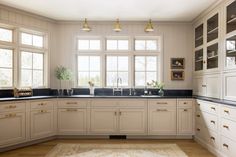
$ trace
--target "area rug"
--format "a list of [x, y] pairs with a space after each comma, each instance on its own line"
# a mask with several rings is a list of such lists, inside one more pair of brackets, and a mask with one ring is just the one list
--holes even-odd
[[47, 157], [187, 157], [187, 155], [175, 144], [59, 144], [53, 148], [46, 156]]

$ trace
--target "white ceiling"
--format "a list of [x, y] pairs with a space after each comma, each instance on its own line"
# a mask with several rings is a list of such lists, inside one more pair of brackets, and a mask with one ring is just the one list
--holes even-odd
[[88, 20], [108, 20], [108, 21], [117, 19], [115, 18], [120, 18], [120, 20], [141, 21], [151, 18], [156, 21], [191, 21], [203, 11], [211, 5], [220, 0], [0, 0], [0, 4], [3, 4], [30, 12], [44, 16], [57, 20], [81, 20], [88, 17]]

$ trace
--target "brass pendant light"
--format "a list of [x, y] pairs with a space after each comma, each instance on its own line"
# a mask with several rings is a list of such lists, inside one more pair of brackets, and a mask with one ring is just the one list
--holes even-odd
[[151, 19], [150, 19], [147, 24], [145, 28], [145, 32], [153, 32], [154, 30], [154, 29]]
[[91, 29], [88, 24], [87, 19], [86, 17], [81, 30], [89, 32], [90, 30], [91, 32]]
[[121, 27], [119, 20], [120, 19], [117, 19], [114, 26], [113, 30], [116, 32], [120, 32], [122, 30]]

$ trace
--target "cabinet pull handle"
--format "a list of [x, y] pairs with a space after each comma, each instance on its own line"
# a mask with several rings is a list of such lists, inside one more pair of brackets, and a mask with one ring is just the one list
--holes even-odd
[[223, 125], [224, 128], [229, 129], [229, 126], [225, 125]]
[[187, 102], [182, 103], [185, 104], [187, 104]]
[[229, 114], [229, 111], [228, 110], [224, 110], [225, 113]]
[[216, 110], [216, 108], [215, 107], [211, 107], [212, 110]]
[[213, 120], [211, 120], [211, 123], [215, 124], [215, 121]]
[[68, 112], [77, 111], [77, 109], [67, 109]]
[[202, 85], [202, 87], [206, 87], [206, 85]]
[[120, 110], [119, 115], [122, 115], [122, 112]]
[[169, 110], [166, 109], [157, 109], [157, 112], [165, 112]]
[[116, 110], [114, 113], [115, 117], [117, 114]]
[[39, 113], [47, 113], [47, 111], [45, 110], [40, 110]]
[[223, 146], [227, 148], [230, 147], [228, 145], [224, 143]]
[[155, 104], [169, 104], [166, 102], [158, 102]]
[[197, 131], [200, 131], [202, 129], [197, 128]]
[[200, 115], [197, 115], [197, 117], [200, 117]]
[[0, 119], [4, 119], [14, 117], [18, 116], [17, 115], [16, 113], [9, 113], [11, 114], [6, 114], [4, 117], [0, 118]]
[[199, 102], [198, 105], [199, 106], [200, 106]]
[[209, 138], [215, 141], [215, 137], [212, 136]]
[[46, 105], [46, 103], [45, 103], [41, 103], [37, 105], [42, 106]]
[[77, 104], [77, 102], [67, 102], [66, 104], [70, 105], [73, 104]]
[[10, 105], [5, 108], [10, 109], [16, 108], [16, 105]]
[[185, 112], [189, 111], [187, 110], [189, 109], [184, 109]]

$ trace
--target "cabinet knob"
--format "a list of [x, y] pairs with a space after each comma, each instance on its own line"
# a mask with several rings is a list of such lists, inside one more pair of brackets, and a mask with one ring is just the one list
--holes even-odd
[[228, 110], [224, 110], [225, 113], [229, 114], [229, 111]]
[[200, 117], [200, 115], [197, 115], [197, 117]]
[[187, 102], [182, 103], [185, 104], [187, 104]]
[[117, 114], [117, 112], [114, 112], [115, 117]]
[[122, 112], [120, 110], [119, 115], [122, 115]]
[[205, 64], [206, 62], [204, 59], [203, 63]]
[[184, 109], [184, 112], [187, 112], [188, 110], [189, 109]]
[[223, 146], [227, 148], [230, 147], [228, 145], [224, 143]]
[[200, 131], [200, 129], [198, 128], [195, 130]]

